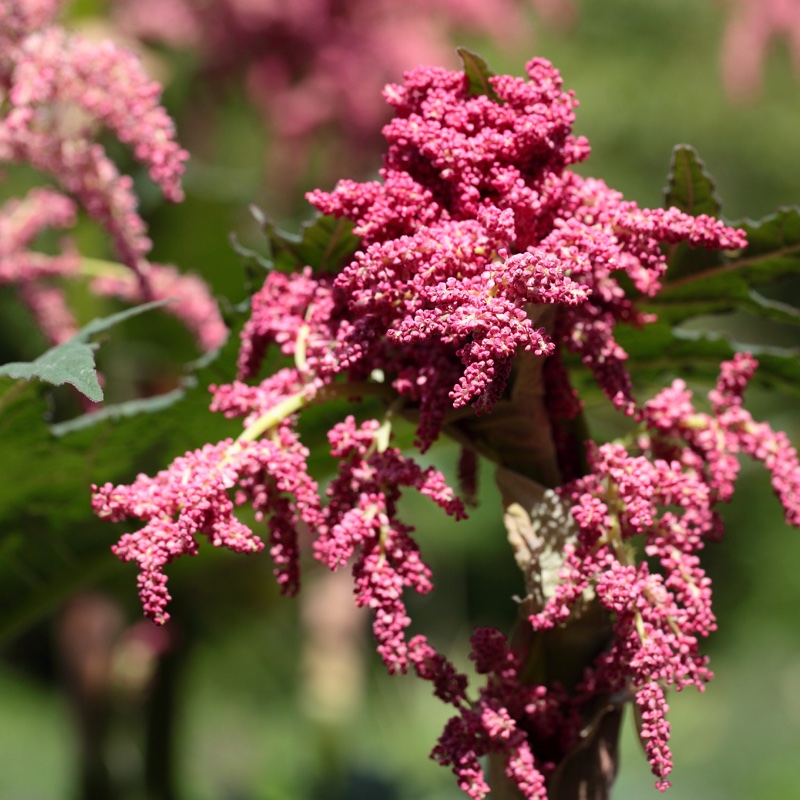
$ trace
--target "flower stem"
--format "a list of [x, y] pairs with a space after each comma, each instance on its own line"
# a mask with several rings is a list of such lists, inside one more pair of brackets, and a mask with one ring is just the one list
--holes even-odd
[[131, 269], [117, 262], [94, 258], [82, 257], [79, 261], [79, 273], [84, 276], [89, 278], [102, 277], [110, 277], [124, 279], [134, 279], [134, 274]]

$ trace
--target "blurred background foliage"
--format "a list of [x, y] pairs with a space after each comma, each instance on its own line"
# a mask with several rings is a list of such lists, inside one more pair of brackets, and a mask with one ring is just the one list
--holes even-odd
[[[448, 715], [426, 684], [411, 678], [387, 678], [367, 638], [352, 634], [357, 663], [331, 665], [333, 691], [348, 695], [337, 712], [314, 701], [309, 682], [320, 680], [320, 664], [309, 677], [302, 603], [277, 596], [267, 555], [246, 559], [205, 549], [200, 560], [177, 563], [172, 571], [173, 615], [168, 642], [153, 643], [139, 630], [134, 570], [108, 558], [86, 576], [99, 606], [113, 598], [109, 621], [121, 643], [114, 651], [115, 688], [108, 711], [107, 759], [126, 798], [146, 798], [141, 776], [158, 688], [147, 653], [163, 653], [176, 671], [162, 709], [177, 726], [172, 762], [180, 797], [195, 800], [271, 800], [280, 798], [418, 800], [461, 797], [450, 774], [426, 758]], [[601, 178], [644, 206], [660, 206], [673, 145], [692, 143], [716, 179], [726, 218], [756, 218], [800, 200], [800, 84], [792, 74], [789, 51], [779, 43], [769, 51], [760, 95], [736, 104], [721, 89], [719, 54], [727, 10], [724, 3], [688, 0], [582, 0], [570, 25], [548, 25], [524, 7], [528, 28], [512, 45], [468, 31], [452, 40], [482, 53], [495, 72], [521, 73], [524, 61], [537, 54], [552, 59], [581, 102], [575, 130], [589, 138], [594, 153], [579, 171]], [[796, 750], [800, 735], [800, 634], [796, 622], [800, 599], [800, 535], [786, 527], [764, 471], [747, 464], [734, 501], [726, 510], [727, 538], [706, 552], [721, 630], [707, 644], [717, 676], [703, 696], [673, 696], [674, 798], [682, 800], [782, 799], [800, 794]], [[229, 311], [247, 295], [245, 268], [228, 240], [232, 232], [247, 247], [264, 248], [248, 206], [254, 202], [287, 228], [308, 216], [301, 192], [319, 185], [329, 189], [337, 178], [369, 178], [380, 165], [379, 143], [361, 156], [362, 175], [344, 170], [323, 130], [312, 143], [304, 171], [290, 180], [269, 168], [270, 127], [234, 78], [214, 82], [191, 53], [155, 45], [142, 50], [151, 72], [166, 83], [165, 103], [178, 122], [180, 141], [194, 154], [185, 181], [187, 200], [168, 207], [142, 174], [136, 181], [154, 244], [152, 258], [203, 275]], [[74, 797], [78, 780], [76, 724], [59, 642], [68, 628], [70, 600], [7, 644], [0, 670], [0, 797], [15, 800]], [[489, 469], [483, 472], [480, 502], [467, 522], [455, 525], [422, 500], [407, 503], [437, 587], [429, 597], [412, 600], [413, 631], [422, 631], [466, 669], [466, 640], [475, 623], [510, 628], [521, 583], [508, 548]], [[105, 343], [99, 357], [110, 399], [175, 388], [185, 363], [198, 356], [188, 334], [171, 318], [149, 315], [131, 320]], [[235, 432], [235, 426], [205, 414], [202, 385], [164, 435], [156, 429], [135, 458], [119, 459], [127, 474], [97, 474], [94, 479], [124, 480], [159, 468], [178, 452]], [[0, 292], [0, 353], [5, 361], [35, 356], [44, 348], [9, 289]], [[742, 340], [797, 347], [796, 330], [729, 315], [696, 323]], [[631, 729], [623, 733], [623, 760], [615, 797], [624, 800], [658, 796]], [[749, 393], [752, 410], [800, 443], [796, 397], [756, 389]], [[80, 0], [67, 9], [71, 26], [110, 33], [107, 2]], [[588, 403], [593, 432], [601, 439], [616, 435], [620, 421], [600, 398]], [[83, 321], [118, 308], [75, 288], [73, 297]], [[76, 236], [82, 253], [110, 256], [95, 226], [83, 221]], [[457, 453], [445, 444], [426, 456], [452, 477]], [[13, 194], [37, 179], [18, 169], [2, 187]], [[119, 529], [88, 519], [91, 535], [114, 541]], [[63, 536], [80, 535], [80, 525], [67, 513]], [[310, 435], [323, 430], [326, 410], [308, 422]], [[797, 301], [800, 290], [796, 282], [780, 288]], [[307, 587], [315, 584], [316, 565], [308, 563]], [[15, 481], [3, 481], [0, 493], [15, 491]], [[89, 484], [76, 502], [89, 505]], [[36, 535], [33, 513], [26, 535]], [[453, 48], [448, 67], [460, 65]], [[92, 468], [115, 459], [112, 451]], [[225, 380], [223, 365], [213, 379]]]

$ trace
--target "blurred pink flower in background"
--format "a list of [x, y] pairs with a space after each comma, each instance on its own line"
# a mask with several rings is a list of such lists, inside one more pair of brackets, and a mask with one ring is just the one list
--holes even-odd
[[770, 46], [778, 39], [786, 39], [795, 73], [800, 77], [800, 0], [728, 0], [732, 11], [723, 36], [721, 56], [722, 77], [725, 89], [731, 98], [741, 102], [753, 98], [761, 89], [765, 64]]
[[380, 146], [379, 131], [388, 116], [380, 94], [385, 83], [400, 79], [403, 72], [420, 64], [438, 63], [456, 65], [453, 43], [457, 34], [480, 34], [511, 48], [525, 46], [533, 36], [527, 8], [533, 8], [548, 25], [565, 27], [575, 19], [573, 0], [494, 0], [491, 4], [478, 0], [312, 0], [115, 0], [116, 23], [124, 34], [181, 48], [199, 48], [203, 72], [214, 80], [226, 77], [244, 79], [249, 99], [256, 105], [270, 132], [267, 168], [270, 183], [286, 192], [307, 178], [314, 146], [321, 143], [326, 150], [325, 168], [336, 175], [363, 173], [373, 163]]
[[[216, 305], [203, 281], [147, 260], [151, 247], [131, 176], [121, 173], [99, 140], [105, 128], [130, 149], [168, 199], [178, 203], [183, 197], [181, 179], [188, 153], [176, 143], [174, 122], [160, 104], [161, 86], [147, 76], [137, 56], [107, 39], [99, 42], [68, 32], [54, 22], [61, 2], [50, 0], [8, 0], [0, 6], [0, 164], [30, 166], [56, 183], [60, 188], [34, 189], [22, 199], [11, 198], [0, 208], [0, 284], [14, 284], [48, 340], [57, 344], [66, 340], [79, 328], [65, 300], [62, 277], [106, 278], [92, 287], [95, 293], [120, 297], [132, 303], [175, 296], [178, 301], [167, 308], [190, 327], [203, 350], [220, 346], [227, 333]], [[80, 258], [69, 241], [62, 243], [62, 253], [54, 256], [29, 249], [47, 228], [68, 229], [75, 224], [81, 209], [108, 232], [121, 265]]]

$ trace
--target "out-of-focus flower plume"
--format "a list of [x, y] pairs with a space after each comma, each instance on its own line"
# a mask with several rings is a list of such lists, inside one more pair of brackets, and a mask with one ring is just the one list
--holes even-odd
[[[176, 143], [174, 123], [160, 104], [161, 86], [147, 77], [137, 56], [109, 40], [97, 42], [66, 31], [54, 21], [60, 4], [51, 0], [9, 0], [0, 6], [0, 164], [32, 166], [56, 185], [32, 191], [23, 198], [13, 198], [0, 207], [0, 282], [15, 284], [48, 338], [55, 343], [70, 337], [76, 328], [58, 279], [66, 277], [105, 277], [93, 285], [96, 292], [120, 296], [133, 303], [173, 296], [179, 300], [167, 308], [189, 326], [204, 349], [220, 345], [227, 332], [206, 286], [197, 279], [147, 260], [152, 245], [138, 207], [132, 177], [121, 173], [98, 139], [107, 129], [128, 147], [169, 201], [178, 202], [183, 198], [181, 179], [188, 154]], [[49, 256], [30, 249], [38, 235], [47, 228], [66, 229], [72, 226], [81, 210], [107, 230], [120, 265], [82, 259], [67, 241], [58, 256]]]

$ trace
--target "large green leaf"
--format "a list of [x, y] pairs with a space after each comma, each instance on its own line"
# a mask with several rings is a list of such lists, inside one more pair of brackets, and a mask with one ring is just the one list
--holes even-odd
[[669, 296], [679, 296], [682, 292], [688, 295], [706, 296], [713, 294], [706, 290], [707, 281], [724, 277], [729, 286], [761, 286], [800, 274], [800, 207], [783, 208], [759, 221], [747, 220], [731, 223], [745, 231], [748, 243], [744, 250], [728, 255], [724, 255], [716, 269], [699, 270], [679, 278], [668, 273], [668, 282], [664, 293]]
[[[616, 332], [616, 338], [628, 353], [631, 373], [638, 383], [662, 384], [670, 376], [679, 375], [707, 383], [713, 383], [718, 376], [720, 362], [733, 357], [738, 348], [726, 339], [712, 332], [700, 333], [673, 328], [666, 322], [660, 321], [639, 331], [623, 325]], [[800, 349], [782, 349], [748, 344], [747, 348], [760, 362], [754, 381], [762, 385], [773, 386], [800, 394]]]
[[[47, 407], [36, 383], [10, 385], [9, 378], [0, 379], [0, 391], [7, 388], [0, 418], [0, 439], [7, 456], [0, 473], [0, 643], [49, 610], [72, 591], [120, 568], [108, 549], [123, 530], [93, 516], [90, 507], [91, 483], [129, 482], [141, 471], [152, 473], [166, 466], [175, 455], [241, 432], [240, 423], [209, 412], [208, 384], [231, 380], [238, 341], [233, 336], [216, 358], [188, 377], [183, 388], [168, 395], [113, 406], [70, 422], [50, 427], [45, 422]], [[135, 600], [135, 580], [129, 568], [122, 567], [130, 579], [126, 595]]]
[[[0, 415], [0, 440], [7, 453], [14, 453], [0, 473], [0, 644], [52, 609], [72, 592], [121, 570], [121, 597], [136, 603], [135, 572], [131, 565], [121, 565], [108, 549], [125, 530], [135, 529], [137, 522], [115, 525], [93, 517], [90, 507], [91, 484], [131, 482], [140, 471], [153, 475], [181, 453], [242, 433], [241, 420], [231, 420], [209, 411], [209, 385], [227, 383], [234, 377], [239, 338], [232, 334], [224, 347], [187, 376], [181, 388], [164, 395], [113, 405], [70, 421], [51, 426], [45, 424], [46, 404], [35, 384], [17, 383], [3, 396], [5, 378], [0, 380], [0, 396], [6, 402]], [[353, 411], [352, 403], [345, 400], [304, 410], [303, 442], [311, 449], [310, 467], [324, 474], [330, 467], [325, 433], [331, 425]], [[273, 371], [277, 364], [269, 363], [266, 371]], [[366, 405], [366, 412], [381, 410]]]
[[[759, 221], [746, 220], [732, 225], [745, 229], [748, 243], [743, 250], [729, 253], [690, 247], [685, 244], [673, 246], [667, 250], [668, 268], [662, 292], [642, 303], [644, 308], [657, 314], [658, 322], [637, 331], [622, 325], [615, 332], [619, 342], [629, 354], [631, 374], [638, 383], [656, 385], [677, 374], [707, 383], [716, 380], [720, 361], [730, 359], [738, 349], [748, 349], [760, 360], [756, 381], [797, 392], [800, 388], [800, 348], [774, 348], [741, 342], [735, 344], [711, 329], [699, 333], [681, 328], [681, 324], [698, 317], [733, 312], [745, 312], [755, 318], [795, 324], [800, 323], [800, 310], [794, 304], [766, 296], [765, 290], [774, 295], [781, 281], [800, 275], [800, 209], [785, 208]], [[722, 207], [714, 183], [693, 148], [683, 145], [675, 148], [664, 198], [666, 207], [673, 206], [691, 215], [707, 214], [718, 217]]]
[[773, 214], [758, 221], [744, 220], [737, 224], [744, 229], [747, 236], [748, 246], [738, 259], [731, 259], [729, 270], [737, 270], [738, 275], [745, 278], [754, 285], [762, 284], [798, 274], [800, 261], [800, 207], [783, 207]]
[[709, 275], [702, 287], [702, 292], [688, 287], [648, 301], [647, 308], [657, 313], [659, 318], [677, 324], [701, 315], [720, 314], [740, 310], [749, 312], [765, 319], [796, 324], [800, 322], [800, 312], [795, 306], [767, 298], [744, 283], [721, 275], [713, 276]]
[[103, 400], [103, 393], [97, 378], [94, 351], [98, 345], [89, 342], [89, 338], [131, 317], [164, 305], [170, 301], [156, 301], [127, 309], [104, 318], [93, 320], [85, 326], [68, 341], [52, 348], [31, 362], [11, 362], [0, 366], [0, 377], [4, 376], [16, 380], [29, 380], [36, 378], [44, 382], [56, 385], [70, 384], [92, 401], [99, 402]]
[[676, 262], [670, 260], [664, 289], [648, 303], [659, 316], [675, 324], [699, 314], [718, 313], [736, 310], [745, 310], [762, 317], [792, 323], [800, 322], [800, 312], [792, 305], [765, 297], [755, 287], [766, 287], [800, 275], [800, 208], [785, 208], [759, 221], [746, 220], [737, 224], [747, 233], [748, 245], [742, 251], [731, 254], [713, 253], [709, 251], [675, 251]]
[[[668, 267], [663, 290], [654, 298], [647, 301], [647, 308], [656, 312], [661, 320], [675, 325], [697, 316], [744, 310], [760, 318], [795, 324], [800, 322], [800, 310], [793, 304], [769, 297], [768, 293], [776, 294], [775, 287], [786, 279], [800, 275], [800, 208], [783, 208], [760, 221], [746, 220], [732, 224], [745, 230], [748, 245], [740, 251], [725, 253], [681, 244], [668, 249]], [[674, 206], [691, 215], [707, 214], [719, 217], [721, 204], [715, 192], [715, 184], [692, 147], [681, 145], [674, 149], [668, 183], [665, 192], [665, 206]]]

